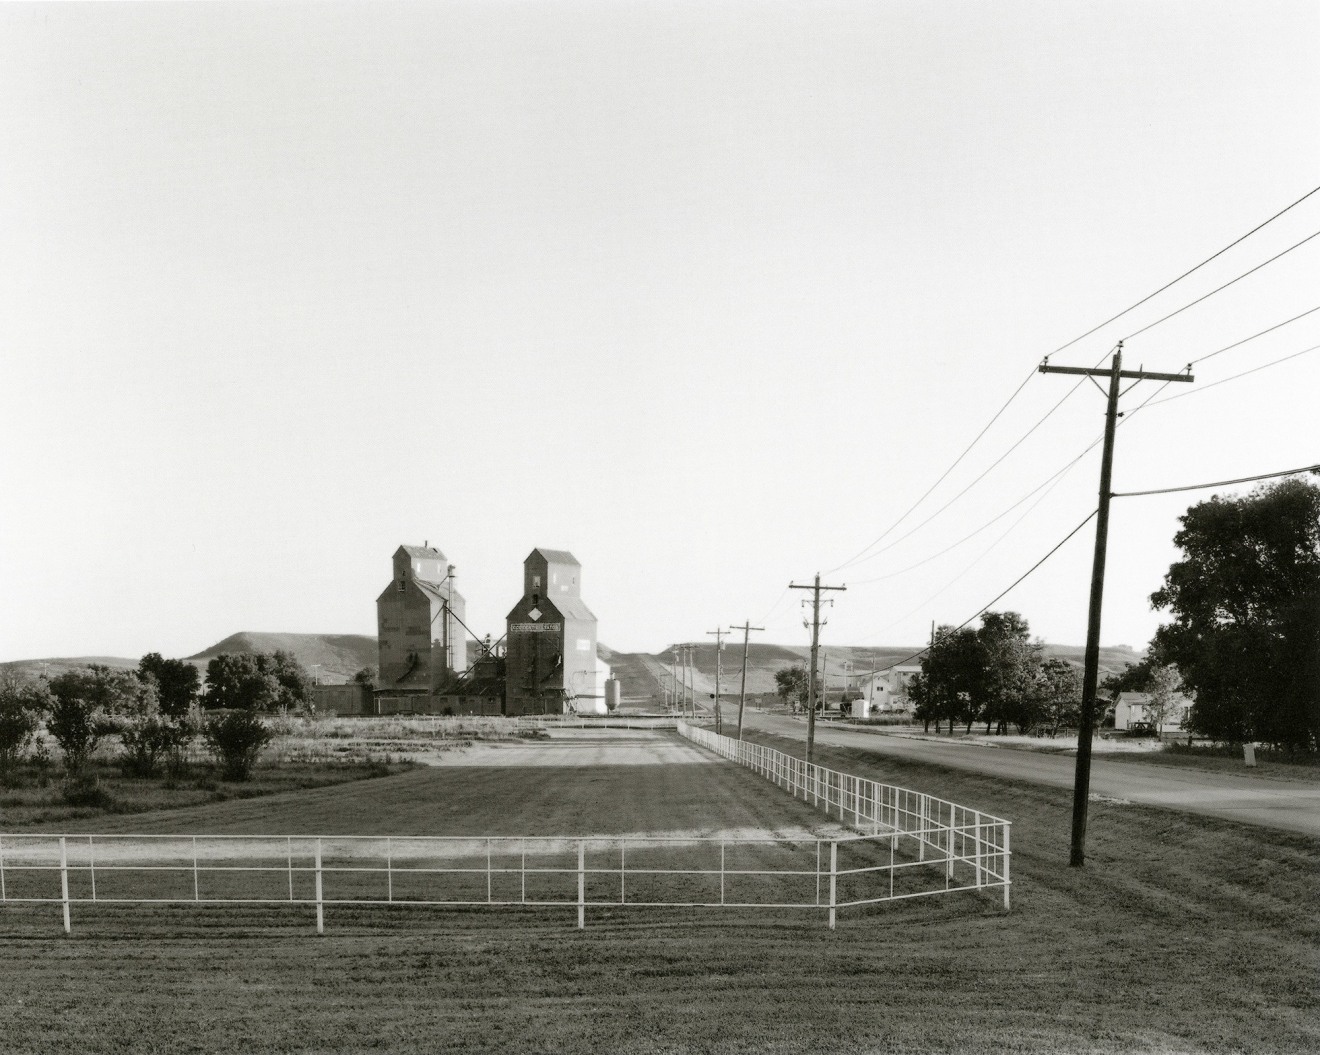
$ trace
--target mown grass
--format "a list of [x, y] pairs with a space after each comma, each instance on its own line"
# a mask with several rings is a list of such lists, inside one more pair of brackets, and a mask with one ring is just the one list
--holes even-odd
[[[844, 913], [832, 934], [818, 913], [592, 909], [585, 932], [574, 929], [574, 910], [331, 909], [320, 939], [307, 910], [80, 908], [72, 938], [63, 938], [50, 909], [7, 912], [0, 924], [0, 1026], [6, 1051], [25, 1052], [623, 1052], [1308, 1052], [1319, 1050], [1320, 845], [1308, 838], [1147, 808], [1092, 803], [1086, 869], [1069, 869], [1067, 793], [828, 747], [817, 756], [827, 765], [965, 802], [1014, 820], [1014, 909], [1005, 915], [992, 898], [959, 895]], [[374, 816], [387, 829], [480, 830], [498, 818], [503, 831], [546, 831], [552, 822], [577, 831], [593, 816], [596, 830], [633, 831], [640, 824], [766, 824], [804, 809], [750, 773], [727, 765], [559, 770], [416, 772], [352, 788], [328, 789], [200, 808], [186, 821], [242, 829], [333, 819], [336, 800], [358, 821]], [[118, 826], [165, 824], [124, 817]], [[788, 751], [801, 745], [757, 735]]]

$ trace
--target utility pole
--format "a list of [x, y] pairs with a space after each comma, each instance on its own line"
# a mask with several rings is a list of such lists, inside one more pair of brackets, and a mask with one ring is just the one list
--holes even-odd
[[749, 654], [749, 639], [751, 630], [764, 631], [763, 627], [754, 627], [750, 625], [750, 620], [746, 620], [744, 625], [731, 627], [732, 630], [740, 629], [744, 630], [744, 649], [742, 667], [738, 716], [737, 739], [742, 740], [743, 719], [744, 715], [746, 679]]
[[808, 732], [805, 761], [811, 764], [814, 745], [815, 714], [816, 702], [816, 676], [819, 645], [821, 594], [822, 590], [846, 591], [846, 586], [822, 586], [820, 582], [820, 574], [816, 573], [813, 585], [788, 584], [790, 589], [813, 590], [811, 602], [813, 615], [811, 625], [812, 633], [811, 656], [808, 691]]
[[715, 693], [714, 697], [715, 709], [715, 733], [722, 736], [721, 689], [723, 635], [729, 632], [721, 628], [706, 633], [717, 637], [716, 655]]
[[678, 691], [677, 666], [678, 649], [676, 647], [671, 650], [669, 697], [669, 709], [672, 714], [676, 710]]
[[1070, 867], [1084, 866], [1092, 738], [1096, 710], [1099, 646], [1110, 503], [1114, 440], [1117, 422], [1121, 379], [1190, 382], [1194, 380], [1189, 370], [1176, 374], [1121, 370], [1122, 344], [1120, 340], [1108, 368], [1052, 367], [1046, 359], [1039, 367], [1039, 372], [1079, 375], [1093, 378], [1108, 375], [1109, 380], [1092, 577], [1090, 592], [1087, 639], [1084, 657], [1083, 690], [1075, 774], [1070, 851]]
[[695, 721], [695, 694], [693, 690], [693, 674], [694, 668], [692, 652], [693, 648], [692, 644], [684, 644], [684, 658], [683, 711], [684, 717], [689, 717], [689, 704], [691, 711], [691, 716]]

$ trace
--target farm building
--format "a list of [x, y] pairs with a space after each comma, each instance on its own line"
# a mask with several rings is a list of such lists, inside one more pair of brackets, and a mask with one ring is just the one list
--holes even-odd
[[1183, 730], [1185, 719], [1192, 705], [1192, 701], [1182, 694], [1174, 694], [1170, 705], [1156, 731], [1152, 728], [1156, 716], [1150, 712], [1150, 693], [1126, 691], [1119, 694], [1114, 706], [1114, 727], [1116, 731], [1130, 731], [1146, 728], [1153, 732], [1166, 733], [1176, 733]]
[[557, 713], [588, 707], [598, 694], [596, 619], [580, 597], [581, 565], [570, 552], [537, 548], [524, 561], [524, 595], [508, 614], [506, 645], [506, 712], [511, 715]]
[[894, 712], [910, 710], [911, 706], [907, 693], [912, 677], [922, 671], [919, 664], [900, 664], [888, 668], [858, 676], [857, 686], [864, 698], [854, 701], [853, 716], [864, 717], [877, 712]]

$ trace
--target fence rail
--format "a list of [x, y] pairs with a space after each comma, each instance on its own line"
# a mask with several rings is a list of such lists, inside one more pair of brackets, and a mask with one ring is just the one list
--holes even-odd
[[788, 793], [814, 805], [860, 831], [875, 835], [886, 832], [915, 844], [918, 861], [942, 860], [948, 863], [950, 879], [957, 861], [974, 861], [977, 889], [1002, 888], [1003, 907], [1011, 908], [1010, 845], [1011, 821], [920, 792], [828, 769], [765, 746], [716, 734], [709, 730], [683, 722], [678, 725], [680, 734], [728, 759], [752, 769]]

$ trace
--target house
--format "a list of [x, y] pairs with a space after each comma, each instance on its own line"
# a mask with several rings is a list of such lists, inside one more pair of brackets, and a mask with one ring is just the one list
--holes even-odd
[[853, 701], [852, 711], [853, 717], [865, 717], [874, 712], [906, 712], [911, 710], [912, 705], [908, 696], [908, 687], [913, 676], [921, 672], [920, 664], [900, 664], [860, 675], [856, 682], [864, 699]]
[[1149, 714], [1151, 697], [1149, 693], [1126, 691], [1119, 693], [1114, 706], [1114, 727], [1116, 731], [1131, 731], [1145, 728], [1153, 732], [1166, 733], [1176, 733], [1183, 730], [1186, 717], [1192, 705], [1192, 700], [1181, 694], [1174, 694], [1158, 730], [1150, 729], [1154, 716]]

